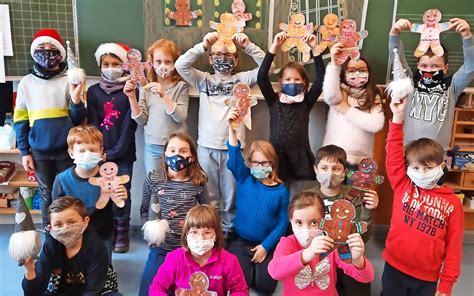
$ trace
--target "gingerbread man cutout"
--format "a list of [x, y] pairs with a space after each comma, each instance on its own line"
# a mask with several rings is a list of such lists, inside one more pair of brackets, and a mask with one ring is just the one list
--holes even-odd
[[321, 35], [321, 41], [319, 44], [319, 49], [322, 54], [327, 48], [331, 48], [337, 41], [339, 35], [338, 18], [337, 14], [331, 14], [326, 15], [323, 19], [323, 25], [315, 25], [314, 30]]
[[118, 166], [113, 162], [106, 162], [100, 166], [99, 173], [101, 177], [93, 177], [89, 178], [89, 183], [93, 185], [101, 187], [100, 196], [96, 203], [96, 209], [103, 209], [107, 204], [110, 199], [119, 207], [121, 208], [125, 206], [125, 202], [122, 198], [118, 197], [116, 191], [119, 186], [127, 183], [131, 178], [127, 175], [117, 176], [118, 170]]
[[414, 53], [415, 57], [419, 58], [424, 55], [429, 48], [430, 48], [435, 55], [439, 56], [443, 56], [444, 51], [440, 43], [439, 35], [442, 32], [449, 30], [450, 22], [439, 23], [442, 16], [441, 12], [437, 9], [429, 9], [424, 13], [423, 18], [423, 24], [412, 24], [410, 28], [412, 32], [421, 33], [420, 41]]
[[211, 28], [217, 30], [218, 34], [218, 38], [213, 47], [218, 48], [226, 47], [229, 53], [235, 53], [237, 49], [232, 39], [234, 34], [238, 33], [243, 32], [243, 26], [238, 25], [237, 19], [233, 14], [229, 13], [224, 13], [220, 15], [220, 19], [221, 23], [217, 23], [213, 21], [209, 22]]
[[209, 279], [205, 273], [199, 271], [194, 273], [190, 276], [189, 283], [192, 289], [188, 289], [178, 288], [175, 292], [175, 296], [215, 296], [219, 295], [216, 292], [208, 291], [209, 283]]
[[343, 64], [347, 60], [348, 56], [357, 61], [360, 56], [358, 42], [368, 36], [368, 31], [364, 30], [357, 33], [357, 25], [355, 21], [351, 19], [345, 19], [341, 21], [339, 30], [340, 32], [338, 43], [339, 42], [343, 44], [341, 51], [336, 57], [336, 64], [339, 65]]
[[248, 21], [252, 19], [252, 14], [250, 13], [245, 13], [246, 7], [246, 6], [243, 0], [234, 0], [231, 6], [232, 13], [233, 13], [237, 21], [237, 25], [243, 27], [247, 26], [246, 25], [246, 21]]
[[227, 106], [236, 108], [238, 112], [238, 117], [230, 123], [231, 126], [234, 130], [238, 128], [243, 121], [245, 125], [251, 131], [251, 114], [250, 107], [257, 105], [257, 100], [250, 96], [250, 88], [247, 84], [243, 83], [237, 83], [233, 88], [233, 96], [225, 101]]
[[[355, 233], [361, 234], [367, 231], [367, 222], [356, 222], [352, 220], [355, 218], [355, 209], [353, 205], [349, 200], [341, 199], [334, 202], [331, 207], [330, 213], [331, 219], [322, 218], [319, 224], [319, 228], [327, 233], [327, 235], [333, 239], [335, 245], [334, 249], [337, 249], [341, 260], [347, 263], [352, 263], [352, 258], [348, 244], [346, 242], [348, 239], [348, 235]], [[324, 254], [321, 254], [321, 259], [327, 256], [332, 250]]]
[[201, 10], [198, 10], [190, 11], [190, 1], [188, 0], [176, 0], [175, 6], [176, 10], [175, 12], [172, 11], [167, 8], [165, 11], [166, 16], [170, 19], [174, 19], [176, 23], [176, 26], [191, 26], [192, 24], [192, 20], [197, 18], [202, 14]]
[[147, 81], [145, 77], [145, 71], [146, 71], [152, 68], [151, 62], [141, 62], [142, 56], [139, 50], [131, 48], [127, 53], [127, 58], [129, 62], [121, 65], [122, 69], [130, 72], [131, 79], [139, 82], [142, 87], [146, 85]]
[[309, 61], [311, 48], [303, 41], [303, 37], [307, 34], [313, 34], [313, 23], [305, 24], [305, 16], [302, 14], [293, 14], [290, 18], [289, 24], [280, 23], [279, 28], [287, 32], [287, 38], [280, 48], [284, 52], [288, 52], [291, 48], [296, 47], [298, 51], [303, 54], [303, 61], [305, 62]]
[[377, 164], [374, 159], [369, 158], [365, 158], [359, 163], [358, 167], [358, 171], [348, 171], [347, 177], [353, 181], [352, 188], [347, 194], [347, 198], [351, 200], [358, 197], [362, 199], [364, 197], [364, 193], [369, 191], [372, 184], [377, 184], [379, 185], [383, 183], [384, 177], [376, 174], [377, 168], [378, 168]]

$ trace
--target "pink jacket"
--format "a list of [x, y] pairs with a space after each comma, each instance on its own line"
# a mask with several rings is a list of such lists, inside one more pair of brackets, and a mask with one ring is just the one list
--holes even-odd
[[149, 296], [168, 295], [168, 290], [174, 291], [178, 289], [190, 290], [192, 288], [189, 282], [191, 275], [200, 272], [204, 273], [207, 277], [209, 285], [207, 290], [214, 293], [208, 295], [214, 295], [223, 296], [227, 295], [240, 296], [248, 296], [249, 294], [247, 285], [241, 268], [238, 261], [237, 257], [223, 249], [219, 250], [213, 249], [211, 256], [206, 264], [201, 267], [193, 260], [191, 254], [181, 247], [167, 254], [165, 261], [160, 267], [149, 289]]
[[[332, 252], [326, 257], [330, 263], [327, 271], [317, 275], [316, 280], [310, 278], [316, 274], [314, 268], [320, 260], [316, 258], [306, 267], [302, 263], [301, 259], [303, 248], [298, 242], [295, 236], [293, 235], [287, 237], [282, 237], [276, 248], [273, 255], [273, 259], [269, 262], [268, 270], [273, 279], [283, 281], [283, 295], [316, 295], [320, 296], [325, 295], [329, 296], [338, 295], [336, 288], [336, 268], [339, 267], [348, 275], [360, 282], [367, 283], [374, 280], [374, 270], [372, 265], [369, 260], [365, 258], [366, 263], [364, 269], [360, 270], [356, 268], [353, 264], [347, 264], [341, 261], [336, 250]], [[299, 281], [306, 282], [300, 290], [295, 283], [295, 278], [298, 276]], [[308, 272], [304, 272], [307, 276], [297, 274], [304, 269]], [[330, 284], [324, 289], [323, 282]], [[323, 277], [329, 280], [323, 281]]]

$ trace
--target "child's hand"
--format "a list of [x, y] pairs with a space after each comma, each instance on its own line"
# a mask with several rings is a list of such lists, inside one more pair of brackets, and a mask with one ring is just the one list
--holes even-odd
[[251, 261], [258, 264], [263, 262], [265, 259], [267, 255], [267, 251], [265, 249], [262, 245], [259, 245], [251, 249], [252, 252], [255, 252], [253, 258], [252, 257]]
[[404, 119], [405, 109], [407, 102], [407, 98], [403, 98], [400, 102], [394, 101], [392, 100], [390, 103], [390, 108], [393, 114], [392, 122], [400, 124], [403, 123]]
[[330, 50], [331, 64], [336, 65], [336, 56], [342, 51], [343, 45], [342, 43], [338, 42], [333, 45]]
[[230, 122], [235, 120], [237, 119], [239, 115], [238, 113], [238, 109], [237, 109], [234, 107], [232, 107], [229, 111], [227, 118], [228, 122], [230, 123]]
[[79, 82], [81, 83], [75, 85], [73, 84], [69, 84], [69, 89], [71, 98], [74, 104], [79, 104], [81, 101], [81, 97], [83, 93], [83, 91], [84, 81]]
[[399, 35], [401, 31], [408, 30], [410, 30], [411, 26], [412, 25], [410, 21], [405, 19], [400, 19], [395, 23], [394, 23], [390, 31], [390, 35], [396, 36], [394, 35]]
[[284, 31], [277, 33], [274, 38], [273, 42], [270, 48], [269, 47], [269, 52], [275, 55], [279, 47], [286, 41], [287, 37], [287, 33]]
[[136, 80], [132, 79], [134, 80], [128, 80], [125, 85], [123, 91], [126, 96], [130, 99], [135, 99], [136, 101], [136, 92], [135, 94], [136, 86]]
[[373, 190], [369, 190], [369, 192], [365, 192], [364, 195], [363, 200], [364, 204], [367, 209], [373, 209], [377, 208], [379, 200], [377, 191]]
[[162, 97], [164, 96], [163, 89], [160, 83], [156, 82], [151, 82], [144, 86], [144, 88], [146, 91], [150, 91], [154, 94], [158, 94], [161, 98]]
[[307, 264], [312, 261], [315, 257], [327, 252], [334, 248], [334, 240], [328, 236], [321, 235], [313, 238], [309, 247], [304, 250], [302, 254], [302, 260], [303, 264]]
[[24, 260], [24, 264], [23, 265], [25, 269], [25, 278], [28, 280], [32, 280], [36, 278], [35, 259], [30, 257], [28, 257]]
[[451, 26], [449, 26], [457, 32], [461, 34], [463, 38], [468, 38], [472, 36], [472, 32], [471, 34], [469, 23], [463, 19], [459, 18], [453, 18], [449, 20], [451, 22]]
[[305, 34], [303, 38], [303, 41], [308, 44], [308, 45], [311, 49], [313, 53], [313, 56], [319, 56], [320, 54], [320, 52], [319, 47], [317, 43], [317, 39], [315, 35], [313, 34]]
[[215, 42], [217, 41], [218, 37], [218, 33], [216, 32], [210, 32], [206, 34], [203, 39], [203, 46], [206, 51], [210, 49]]
[[233, 35], [233, 40], [235, 44], [241, 46], [242, 48], [246, 48], [250, 42], [249, 38], [246, 34], [242, 33], [237, 33]]
[[33, 160], [32, 155], [26, 155], [22, 157], [22, 164], [25, 171], [30, 171], [35, 169], [34, 165], [34, 161]]
[[352, 257], [353, 263], [356, 267], [360, 269], [364, 268], [365, 262], [364, 255], [365, 245], [359, 233], [354, 233], [349, 235], [348, 236], [348, 240], [345, 242], [348, 244], [350, 251]]
[[124, 185], [120, 185], [115, 191], [117, 197], [123, 200], [126, 200], [128, 197], [127, 190]]

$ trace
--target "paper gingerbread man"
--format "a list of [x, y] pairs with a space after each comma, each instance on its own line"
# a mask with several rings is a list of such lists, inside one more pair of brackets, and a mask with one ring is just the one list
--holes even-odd
[[194, 273], [190, 276], [189, 283], [192, 289], [186, 289], [180, 288], [176, 289], [175, 294], [177, 296], [215, 296], [219, 295], [216, 292], [208, 291], [209, 283], [209, 279], [204, 272], [199, 271]]
[[221, 48], [224, 46], [227, 47], [228, 53], [235, 53], [237, 49], [232, 39], [235, 33], [243, 32], [243, 26], [238, 25], [237, 19], [233, 14], [229, 13], [224, 13], [220, 15], [220, 19], [221, 23], [217, 23], [213, 21], [210, 21], [210, 28], [217, 30], [218, 34], [218, 39], [212, 47]]
[[103, 209], [107, 204], [110, 199], [120, 208], [124, 207], [125, 202], [122, 198], [118, 197], [116, 192], [115, 192], [120, 185], [128, 183], [131, 178], [127, 175], [117, 176], [118, 170], [118, 166], [113, 162], [106, 162], [100, 166], [99, 173], [101, 177], [93, 177], [89, 178], [89, 183], [93, 185], [101, 187], [100, 196], [96, 203], [96, 209]]
[[196, 19], [197, 18], [202, 14], [201, 10], [198, 10], [190, 11], [190, 1], [188, 0], [176, 0], [175, 6], [176, 10], [175, 12], [171, 11], [167, 7], [165, 11], [166, 16], [170, 19], [174, 19], [176, 23], [176, 26], [191, 26], [192, 24], [192, 19]]
[[237, 21], [237, 25], [243, 27], [247, 26], [246, 25], [246, 21], [248, 21], [252, 19], [252, 14], [250, 13], [245, 13], [246, 7], [246, 6], [243, 0], [234, 0], [232, 4], [231, 5], [231, 9]]
[[225, 101], [227, 106], [236, 108], [238, 112], [238, 116], [235, 120], [230, 123], [234, 130], [238, 128], [243, 121], [245, 125], [251, 131], [251, 112], [250, 107], [257, 105], [257, 100], [250, 96], [250, 88], [247, 84], [243, 83], [237, 83], [233, 88], [233, 96]]
[[[355, 209], [353, 205], [349, 200], [341, 199], [334, 202], [331, 207], [330, 213], [331, 219], [322, 218], [319, 224], [319, 228], [327, 233], [327, 235], [333, 239], [335, 245], [334, 249], [337, 249], [341, 260], [347, 263], [352, 263], [352, 258], [348, 244], [346, 242], [349, 234], [357, 233], [361, 234], [367, 231], [367, 222], [354, 222], [355, 214]], [[321, 259], [327, 256], [332, 250], [328, 252], [320, 255]]]
[[343, 64], [347, 60], [348, 56], [357, 61], [359, 59], [360, 55], [358, 44], [358, 41], [363, 39], [368, 36], [368, 31], [364, 30], [357, 33], [357, 25], [355, 21], [351, 19], [345, 19], [341, 21], [339, 30], [340, 32], [338, 43], [339, 42], [343, 44], [341, 51], [336, 57], [336, 64], [339, 65]]
[[310, 52], [311, 48], [303, 41], [303, 37], [307, 34], [313, 34], [313, 23], [305, 24], [305, 16], [302, 14], [293, 14], [290, 18], [289, 24], [280, 23], [279, 28], [287, 32], [287, 38], [280, 48], [284, 52], [288, 52], [291, 48], [296, 47], [303, 55], [303, 61], [306, 62], [310, 59]]
[[151, 62], [141, 62], [142, 56], [139, 50], [131, 48], [127, 53], [127, 58], [129, 62], [121, 64], [122, 69], [130, 72], [131, 79], [139, 82], [142, 87], [146, 85], [147, 81], [145, 77], [145, 71], [146, 71], [152, 68]]
[[337, 14], [330, 14], [326, 15], [323, 20], [323, 25], [315, 25], [314, 30], [321, 35], [321, 41], [319, 44], [319, 49], [321, 53], [327, 48], [331, 48], [337, 41], [339, 35], [338, 18]]
[[363, 199], [365, 191], [367, 193], [373, 183], [379, 185], [383, 183], [384, 177], [376, 174], [377, 168], [378, 168], [377, 164], [374, 159], [369, 158], [365, 158], [359, 163], [358, 167], [358, 171], [348, 171], [347, 177], [353, 181], [352, 185], [352, 189], [347, 193], [347, 198], [351, 200], [358, 197]]
[[439, 23], [442, 16], [441, 12], [437, 9], [429, 9], [424, 13], [423, 18], [423, 24], [412, 24], [410, 28], [412, 32], [421, 33], [420, 41], [414, 53], [415, 57], [419, 58], [426, 53], [426, 51], [430, 48], [435, 55], [440, 56], [444, 55], [444, 51], [440, 43], [439, 34], [449, 29], [450, 22]]

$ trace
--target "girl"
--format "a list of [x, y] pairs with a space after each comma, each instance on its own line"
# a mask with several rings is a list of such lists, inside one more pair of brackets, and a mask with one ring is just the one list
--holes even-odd
[[130, 175], [130, 181], [125, 184], [127, 191], [128, 197], [125, 201], [125, 206], [122, 208], [113, 205], [114, 215], [116, 222], [116, 232], [114, 236], [114, 252], [122, 253], [129, 251], [129, 226], [131, 206], [131, 200], [130, 189], [132, 181], [133, 163], [136, 159], [135, 136], [136, 124], [130, 117], [131, 111], [127, 96], [123, 92], [124, 86], [128, 77], [121, 68], [122, 63], [128, 62], [127, 55], [129, 47], [123, 44], [113, 43], [100, 44], [95, 53], [95, 57], [101, 73], [100, 82], [90, 87], [87, 92], [88, 101], [88, 123], [97, 127], [103, 135], [103, 144], [105, 152], [106, 160], [114, 162], [118, 165], [118, 175]]
[[270, 109], [270, 141], [276, 149], [280, 163], [279, 170], [281, 177], [289, 187], [291, 196], [303, 190], [304, 180], [315, 180], [315, 174], [313, 169], [314, 157], [311, 150], [308, 133], [309, 115], [312, 108], [321, 94], [325, 68], [316, 43], [315, 35], [305, 35], [304, 40], [312, 49], [316, 74], [314, 82], [310, 89], [307, 73], [298, 62], [288, 62], [279, 73], [280, 92], [274, 93], [268, 74], [271, 64], [278, 49], [287, 38], [286, 32], [280, 32], [276, 36], [258, 72], [258, 83], [264, 97]]
[[[227, 165], [229, 169], [235, 177], [237, 186], [236, 203], [236, 214], [234, 219], [235, 237], [230, 243], [229, 251], [237, 256], [244, 272], [246, 281], [249, 286], [253, 283], [253, 288], [258, 292], [266, 295], [273, 293], [277, 285], [277, 281], [273, 280], [268, 273], [267, 267], [272, 257], [274, 247], [287, 229], [287, 223], [288, 191], [278, 176], [278, 158], [275, 151], [270, 143], [266, 141], [256, 141], [252, 143], [247, 156], [247, 167], [241, 153], [241, 147], [234, 129], [229, 125], [229, 136], [228, 147], [229, 159]], [[238, 113], [236, 109], [231, 109], [228, 117], [229, 121], [236, 119]]]
[[211, 295], [223, 296], [228, 295], [237, 296], [249, 296], [248, 288], [245, 282], [242, 270], [236, 257], [223, 248], [224, 241], [222, 228], [218, 213], [215, 209], [207, 205], [197, 205], [190, 210], [186, 216], [181, 239], [182, 247], [170, 252], [166, 257], [165, 261], [158, 271], [150, 288], [149, 296], [168, 295], [170, 291], [174, 295]]
[[[289, 217], [294, 234], [281, 239], [276, 248], [273, 259], [269, 265], [269, 272], [274, 279], [283, 281], [283, 295], [338, 295], [336, 289], [336, 267], [342, 268], [344, 272], [360, 282], [371, 282], [374, 278], [374, 268], [368, 259], [364, 257], [364, 244], [360, 234], [349, 234], [347, 242], [352, 256], [353, 264], [348, 264], [341, 261], [337, 251], [332, 251], [321, 262], [318, 255], [330, 251], [334, 246], [334, 241], [330, 237], [321, 235], [322, 233], [318, 228], [320, 220], [324, 217], [325, 213], [323, 201], [315, 194], [310, 192], [304, 192], [294, 197], [289, 208]], [[327, 270], [320, 273], [321, 270]]]
[[25, 259], [25, 276], [22, 284], [25, 295], [110, 295], [122, 295], [116, 291], [117, 283], [113, 278], [114, 272], [108, 264], [107, 249], [102, 241], [88, 225], [90, 220], [86, 213], [85, 203], [77, 199], [66, 196], [56, 200], [49, 206], [49, 223], [48, 228], [51, 234], [46, 236], [46, 240], [39, 258], [36, 262], [31, 258]]
[[[148, 61], [153, 63], [153, 69], [148, 70], [148, 80], [152, 81], [140, 90], [140, 101], [137, 103], [135, 91], [127, 92], [132, 110], [131, 117], [139, 124], [144, 126], [145, 139], [144, 150], [144, 159], [145, 169], [147, 174], [158, 167], [163, 153], [163, 146], [171, 133], [181, 131], [186, 133], [186, 126], [185, 121], [187, 117], [188, 103], [189, 99], [188, 92], [188, 84], [184, 82], [174, 68], [174, 64], [180, 55], [180, 53], [176, 45], [173, 41], [165, 39], [160, 39], [155, 42], [148, 48], [147, 53]], [[135, 83], [130, 82], [127, 86], [127, 90], [135, 90]]]
[[[189, 210], [198, 203], [200, 196], [207, 181], [207, 177], [198, 162], [196, 149], [192, 139], [185, 133], [173, 133], [164, 146], [164, 156], [158, 169], [149, 173], [145, 180], [142, 204], [140, 210], [141, 216], [144, 226], [145, 238], [150, 246], [150, 252], [141, 279], [139, 295], [148, 295], [148, 289], [158, 269], [165, 259], [166, 255], [180, 246], [180, 241], [184, 218]], [[157, 239], [156, 235], [162, 237]]]
[[376, 86], [367, 61], [363, 56], [357, 61], [351, 59], [347, 61], [340, 67], [335, 64], [336, 56], [342, 49], [342, 44], [338, 43], [331, 48], [331, 62], [327, 67], [327, 74], [324, 81], [323, 92], [325, 102], [330, 106], [323, 146], [333, 144], [342, 148], [347, 152], [348, 169], [357, 170], [358, 163], [364, 158], [370, 158], [373, 156], [374, 134], [382, 129], [384, 124], [384, 115], [379, 91]]

